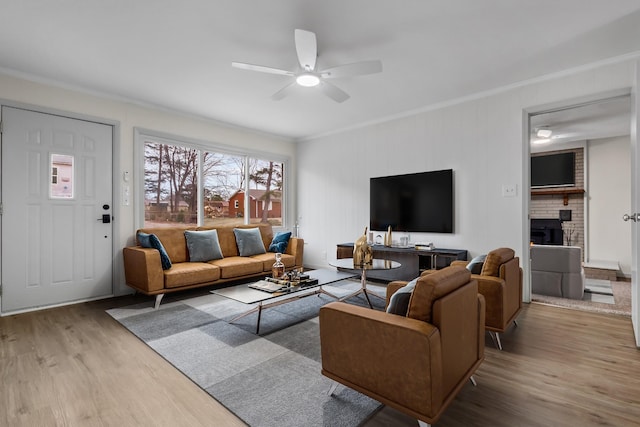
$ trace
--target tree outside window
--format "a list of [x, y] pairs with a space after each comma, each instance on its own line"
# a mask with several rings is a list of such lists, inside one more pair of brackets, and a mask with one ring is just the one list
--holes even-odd
[[[145, 227], [162, 226], [171, 226], [179, 223], [209, 226], [267, 222], [277, 226], [282, 224], [282, 212], [283, 164], [278, 162], [222, 153], [205, 151], [178, 145], [167, 144], [148, 140], [144, 145], [145, 161], [144, 165], [145, 175]], [[245, 168], [248, 168], [249, 181], [245, 182]], [[245, 209], [245, 197], [248, 193], [248, 209]], [[199, 200], [200, 192], [202, 196], [202, 207]]]

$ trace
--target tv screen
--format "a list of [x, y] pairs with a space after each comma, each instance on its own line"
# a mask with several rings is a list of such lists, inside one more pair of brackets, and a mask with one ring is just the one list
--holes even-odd
[[531, 158], [531, 187], [537, 188], [546, 187], [575, 186], [575, 152], [565, 152], [556, 154], [533, 156]]
[[390, 225], [394, 231], [419, 232], [453, 233], [454, 208], [453, 201], [453, 170], [442, 170], [410, 174], [370, 178], [370, 230], [386, 230]]

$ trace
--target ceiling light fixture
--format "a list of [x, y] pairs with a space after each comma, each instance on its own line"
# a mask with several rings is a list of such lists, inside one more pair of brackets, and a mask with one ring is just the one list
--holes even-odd
[[312, 87], [317, 86], [320, 82], [320, 80], [318, 76], [313, 74], [307, 73], [300, 75], [296, 77], [296, 81], [298, 85], [306, 87]]
[[536, 135], [539, 138], [547, 139], [551, 137], [552, 133], [552, 130], [543, 128], [541, 128], [537, 130]]

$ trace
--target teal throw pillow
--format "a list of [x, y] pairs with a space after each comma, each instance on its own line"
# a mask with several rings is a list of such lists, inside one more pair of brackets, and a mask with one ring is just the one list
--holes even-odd
[[387, 307], [387, 313], [395, 314], [403, 316], [406, 316], [408, 309], [409, 302], [418, 279], [418, 278], [411, 280], [408, 284], [398, 290], [391, 296], [389, 304]]
[[269, 247], [269, 251], [279, 253], [285, 253], [292, 233], [290, 232], [277, 232], [274, 237]]
[[164, 247], [161, 242], [155, 234], [150, 234], [139, 232], [137, 236], [139, 242], [142, 247], [153, 248], [159, 251], [161, 260], [163, 270], [170, 269], [172, 265], [169, 257]]
[[147, 248], [151, 248], [150, 238], [150, 234], [139, 232], [138, 231], [137, 237], [138, 243], [143, 247]]
[[190, 262], [204, 262], [223, 258], [223, 256], [218, 237], [217, 230], [200, 231], [195, 231], [189, 230], [185, 231], [185, 236], [189, 253]]
[[265, 247], [261, 237], [260, 229], [256, 227], [257, 228], [245, 228], [247, 229], [234, 228], [234, 232], [239, 253], [240, 256], [249, 256], [266, 253]]

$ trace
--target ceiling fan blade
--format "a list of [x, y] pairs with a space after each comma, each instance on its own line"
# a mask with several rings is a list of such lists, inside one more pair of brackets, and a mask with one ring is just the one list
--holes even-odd
[[322, 92], [329, 97], [335, 101], [339, 103], [343, 102], [350, 98], [348, 94], [334, 85], [326, 82], [322, 81], [319, 86]]
[[236, 62], [232, 62], [233, 67], [247, 70], [275, 74], [281, 75], [294, 76], [294, 73], [290, 71], [269, 67], [251, 64], [245, 63]]
[[378, 73], [382, 71], [382, 63], [378, 60], [370, 60], [355, 63], [342, 65], [326, 69], [321, 71], [320, 74], [322, 78], [336, 78], [349, 77], [370, 74]]
[[295, 82], [292, 83], [284, 87], [277, 92], [272, 95], [271, 99], [275, 101], [278, 101], [293, 93], [297, 85]]
[[315, 69], [317, 56], [317, 42], [315, 33], [299, 29], [295, 29], [294, 33], [295, 45], [299, 63], [303, 70], [308, 71], [312, 71]]

